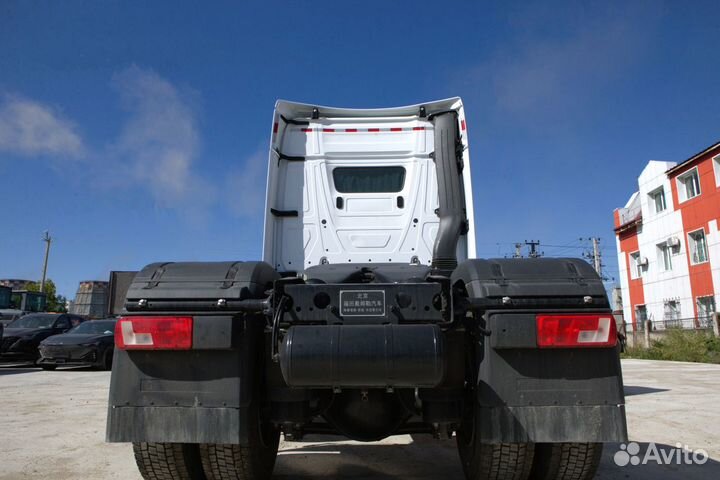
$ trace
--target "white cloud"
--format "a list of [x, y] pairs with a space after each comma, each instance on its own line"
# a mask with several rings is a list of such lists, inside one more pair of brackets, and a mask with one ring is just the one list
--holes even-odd
[[489, 57], [470, 70], [465, 77], [465, 84], [475, 86], [485, 105], [501, 115], [511, 117], [514, 124], [521, 122], [538, 125], [545, 121], [571, 123], [576, 119], [567, 115], [582, 112], [587, 102], [600, 95], [606, 86], [623, 78], [627, 72], [639, 67], [651, 42], [662, 14], [662, 9], [639, 4], [616, 9], [603, 3], [595, 6], [583, 4], [572, 5], [560, 11], [546, 4], [526, 8], [515, 15], [511, 22], [518, 32], [510, 43], [499, 45]]
[[138, 189], [150, 193], [157, 208], [175, 210], [192, 224], [204, 224], [210, 208], [220, 199], [228, 201], [230, 212], [239, 217], [255, 217], [263, 211], [267, 160], [261, 152], [248, 157], [243, 168], [226, 173], [222, 179], [209, 180], [200, 172], [201, 135], [198, 123], [198, 93], [178, 87], [151, 70], [133, 66], [114, 75], [111, 84], [118, 93], [126, 117], [121, 120], [119, 133], [108, 140], [88, 148], [72, 122], [45, 105], [32, 100], [9, 95], [0, 106], [0, 150], [30, 156], [55, 155], [65, 157], [84, 157], [82, 168], [65, 169], [75, 180], [105, 191]]
[[154, 72], [133, 66], [114, 76], [113, 84], [120, 94], [123, 104], [129, 115], [117, 140], [109, 150], [109, 156], [123, 171], [133, 183], [146, 189], [152, 194], [159, 205], [168, 207], [201, 208], [213, 200], [212, 190], [193, 168], [200, 148], [200, 134], [198, 130], [196, 110], [193, 106], [193, 92], [183, 92]]
[[233, 214], [239, 217], [250, 218], [262, 218], [265, 202], [267, 170], [267, 151], [261, 149], [245, 160], [243, 167], [229, 173], [226, 177], [224, 189], [228, 206]]
[[6, 96], [0, 104], [0, 151], [4, 151], [25, 156], [48, 155], [58, 156], [66, 158], [82, 156], [85, 151], [84, 144], [73, 123], [51, 108], [38, 102], [14, 96]]

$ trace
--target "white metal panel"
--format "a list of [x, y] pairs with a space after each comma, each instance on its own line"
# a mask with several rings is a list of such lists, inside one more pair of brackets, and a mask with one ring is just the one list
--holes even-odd
[[[418, 115], [419, 105], [391, 109], [357, 110], [320, 107], [320, 118], [311, 120], [312, 106], [279, 101], [276, 108], [268, 174], [264, 251], [264, 259], [282, 271], [297, 271], [321, 263], [421, 262], [429, 265], [438, 228], [438, 218], [434, 211], [438, 205], [437, 183], [434, 164], [429, 154], [433, 151], [433, 124]], [[332, 170], [338, 167], [368, 167], [399, 166], [405, 168], [405, 180], [399, 192], [346, 193], [336, 191]], [[463, 236], [458, 248], [459, 260], [475, 255], [474, 223], [468, 152], [466, 147], [464, 154], [463, 184], [471, 229], [468, 235]], [[458, 110], [463, 143], [467, 147], [464, 114], [460, 100], [456, 98], [424, 104], [429, 112], [451, 109]], [[280, 217], [269, 214], [270, 208], [299, 212], [297, 217]], [[279, 160], [275, 150], [289, 156], [304, 157], [305, 161]], [[290, 119], [305, 119], [309, 124], [299, 125], [285, 122], [280, 115]]]

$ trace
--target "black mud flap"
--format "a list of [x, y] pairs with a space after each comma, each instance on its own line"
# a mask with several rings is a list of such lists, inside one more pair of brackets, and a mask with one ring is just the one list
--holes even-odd
[[578, 259], [545, 259], [528, 259], [469, 260], [460, 265], [453, 275], [453, 284], [466, 290], [476, 318], [489, 335], [478, 338], [475, 363], [477, 370], [475, 396], [480, 417], [480, 438], [485, 443], [564, 442], [627, 442], [627, 430], [622, 379], [618, 348], [562, 348], [542, 349], [537, 346], [536, 314], [541, 313], [590, 313], [609, 314], [610, 310], [602, 281], [587, 263]]
[[247, 441], [247, 411], [257, 389], [256, 374], [258, 370], [256, 348], [259, 343], [250, 332], [242, 332], [231, 350], [153, 351], [125, 351], [116, 349], [110, 387], [106, 441], [113, 442], [227, 443], [232, 444]]
[[595, 349], [558, 349], [554, 350], [489, 348], [485, 350], [485, 355], [480, 366], [477, 389], [482, 441], [489, 443], [518, 442], [627, 442], [627, 431], [622, 380], [618, 353], [615, 348]]
[[128, 291], [124, 316], [193, 316], [192, 348], [188, 350], [115, 350], [110, 388], [106, 439], [110, 442], [150, 442], [235, 444], [248, 442], [248, 411], [252, 403], [262, 403], [263, 331], [266, 322], [262, 314], [234, 311], [232, 304], [260, 298], [278, 276], [270, 266], [262, 262], [218, 262], [214, 263], [166, 263], [150, 265], [136, 275]]

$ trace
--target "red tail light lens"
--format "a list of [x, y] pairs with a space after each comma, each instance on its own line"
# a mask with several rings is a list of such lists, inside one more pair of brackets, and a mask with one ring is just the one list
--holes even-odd
[[188, 350], [192, 348], [192, 339], [193, 321], [192, 317], [126, 317], [118, 320], [115, 327], [115, 343], [117, 348], [125, 350]]
[[537, 346], [543, 348], [602, 347], [611, 347], [616, 345], [617, 333], [614, 318], [611, 314], [598, 315], [594, 314], [565, 314], [563, 315], [540, 315], [536, 316], [537, 332]]

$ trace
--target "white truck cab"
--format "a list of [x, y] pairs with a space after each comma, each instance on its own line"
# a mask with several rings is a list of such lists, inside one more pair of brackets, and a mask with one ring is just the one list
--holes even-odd
[[430, 265], [439, 224], [438, 211], [438, 184], [434, 160], [434, 124], [427, 118], [434, 112], [455, 110], [459, 121], [464, 169], [462, 173], [466, 214], [469, 226], [457, 245], [458, 262], [476, 256], [469, 156], [465, 118], [462, 102], [458, 97], [418, 105], [379, 109], [353, 109], [316, 106], [279, 100], [275, 108], [269, 160], [263, 259], [280, 271], [301, 273], [306, 268], [322, 264], [352, 264], [393, 263]]

